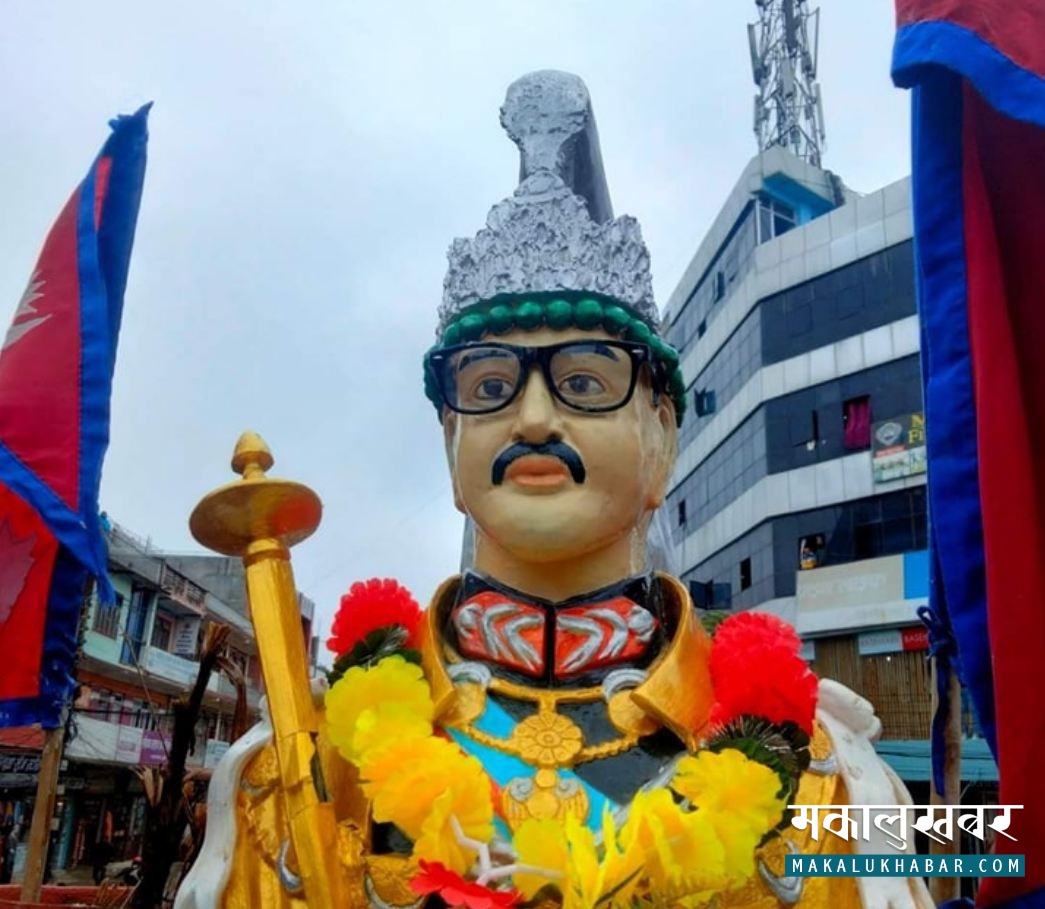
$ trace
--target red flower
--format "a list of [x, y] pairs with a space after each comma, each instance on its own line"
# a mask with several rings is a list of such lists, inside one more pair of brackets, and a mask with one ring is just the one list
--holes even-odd
[[799, 654], [800, 640], [792, 627], [777, 617], [767, 613], [744, 612], [729, 617], [719, 625], [714, 636], [710, 658], [710, 671], [715, 700], [710, 719], [712, 724], [722, 724], [743, 715], [762, 717], [774, 723], [792, 722], [811, 735], [817, 698], [818, 681]]
[[342, 596], [339, 608], [332, 623], [332, 635], [327, 642], [327, 647], [339, 657], [347, 653], [373, 631], [395, 625], [404, 627], [408, 634], [406, 647], [415, 647], [421, 615], [420, 607], [409, 591], [392, 579], [373, 579], [352, 584], [348, 593]]
[[423, 896], [436, 893], [451, 907], [466, 907], [466, 909], [496, 909], [515, 906], [522, 900], [522, 894], [516, 890], [495, 890], [468, 880], [437, 862], [429, 862], [422, 859], [418, 863], [421, 871], [410, 880], [410, 887], [416, 893]]

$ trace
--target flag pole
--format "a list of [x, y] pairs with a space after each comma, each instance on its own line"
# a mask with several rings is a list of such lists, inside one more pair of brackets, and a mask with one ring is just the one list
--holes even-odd
[[[961, 746], [961, 684], [956, 671], [952, 668], [948, 673], [947, 696], [947, 720], [943, 732], [943, 792], [937, 792], [935, 780], [930, 772], [930, 784], [931, 788], [930, 805], [958, 805], [960, 800], [961, 772], [960, 768]], [[949, 900], [957, 900], [960, 896], [960, 877], [930, 877], [929, 890], [935, 904], [941, 905]], [[931, 855], [943, 855], [960, 854], [960, 836], [945, 844], [930, 839], [929, 850]], [[934, 715], [938, 708], [939, 692], [936, 682], [937, 673], [941, 671], [938, 656], [932, 658], [932, 708]]]
[[[20, 899], [24, 903], [36, 903], [40, 901], [40, 895], [46, 871], [58, 786], [58, 782], [72, 708], [72, 700], [76, 689], [74, 684], [70, 691], [70, 700], [62, 710], [58, 727], [46, 731], [41, 758], [32, 819], [29, 834], [27, 855]], [[77, 657], [82, 646], [87, 614], [95, 580], [89, 574], [84, 583], [77, 627]], [[70, 671], [75, 675], [75, 661]]]
[[39, 903], [42, 885], [46, 869], [60, 767], [64, 748], [67, 710], [65, 710], [59, 727], [46, 732], [40, 765], [39, 775], [29, 836], [27, 857], [20, 900], [24, 903]]

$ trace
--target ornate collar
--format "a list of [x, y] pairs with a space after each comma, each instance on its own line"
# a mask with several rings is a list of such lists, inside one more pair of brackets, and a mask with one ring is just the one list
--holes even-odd
[[[688, 747], [695, 748], [699, 731], [706, 725], [712, 694], [708, 663], [711, 639], [697, 620], [686, 588], [673, 577], [657, 573], [652, 580], [661, 594], [663, 615], [658, 618], [665, 629], [673, 629], [673, 634], [649, 665], [645, 681], [629, 693], [636, 708], [673, 732]], [[446, 669], [446, 661], [461, 658], [444, 638], [443, 632], [452, 610], [461, 600], [462, 576], [454, 576], [440, 586], [429, 605], [421, 631], [422, 663], [433, 693], [437, 719], [448, 715], [454, 706], [455, 688]]]
[[662, 641], [657, 595], [652, 597], [650, 576], [633, 577], [593, 592], [558, 603], [531, 597], [476, 572], [464, 573], [456, 605], [450, 611], [444, 634], [463, 657], [484, 662], [529, 679], [551, 684], [579, 681], [584, 676], [610, 668], [645, 667]]

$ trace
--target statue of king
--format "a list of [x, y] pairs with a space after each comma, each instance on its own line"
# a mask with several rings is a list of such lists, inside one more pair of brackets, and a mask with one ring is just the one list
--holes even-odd
[[[929, 906], [921, 879], [791, 876], [784, 861], [791, 854], [885, 852], [879, 828], [862, 840], [849, 835], [847, 805], [905, 803], [907, 791], [873, 752], [878, 723], [868, 703], [836, 683], [816, 680], [802, 659], [794, 630], [769, 614], [699, 617], [683, 584], [658, 568], [649, 540], [672, 473], [686, 393], [678, 353], [663, 338], [653, 297], [649, 255], [635, 219], [613, 216], [588, 91], [576, 76], [545, 70], [524, 76], [509, 87], [500, 122], [521, 152], [520, 183], [512, 196], [494, 206], [478, 235], [452, 244], [435, 344], [424, 357], [425, 390], [441, 421], [456, 506], [468, 518], [465, 569], [438, 588], [424, 612], [393, 580], [359, 582], [343, 600], [331, 642], [338, 658], [329, 681], [313, 685], [314, 731], [281, 750], [286, 733], [266, 717], [225, 754], [210, 784], [208, 829], [201, 854], [179, 891], [175, 909], [314, 906], [623, 907]], [[837, 834], [826, 832], [787, 805], [838, 806]], [[271, 713], [289, 689], [308, 689], [307, 677], [278, 678], [265, 668]], [[309, 830], [308, 809], [329, 820], [321, 835]]]

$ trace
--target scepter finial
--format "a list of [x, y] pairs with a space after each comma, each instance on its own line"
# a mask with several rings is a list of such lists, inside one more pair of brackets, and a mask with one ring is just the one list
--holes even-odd
[[313, 491], [300, 483], [266, 476], [266, 471], [274, 465], [274, 459], [266, 443], [256, 432], [246, 431], [237, 441], [231, 461], [231, 468], [242, 478], [208, 493], [198, 504], [190, 517], [190, 530], [194, 538], [207, 548], [226, 555], [244, 556], [251, 545], [260, 541], [273, 540], [285, 547], [290, 547], [311, 535], [320, 523], [322, 511], [321, 502]]
[[263, 475], [274, 465], [274, 459], [269, 448], [263, 439], [258, 433], [248, 430], [241, 434], [236, 444], [231, 462], [233, 471], [242, 475], [244, 479], [252, 479]]

